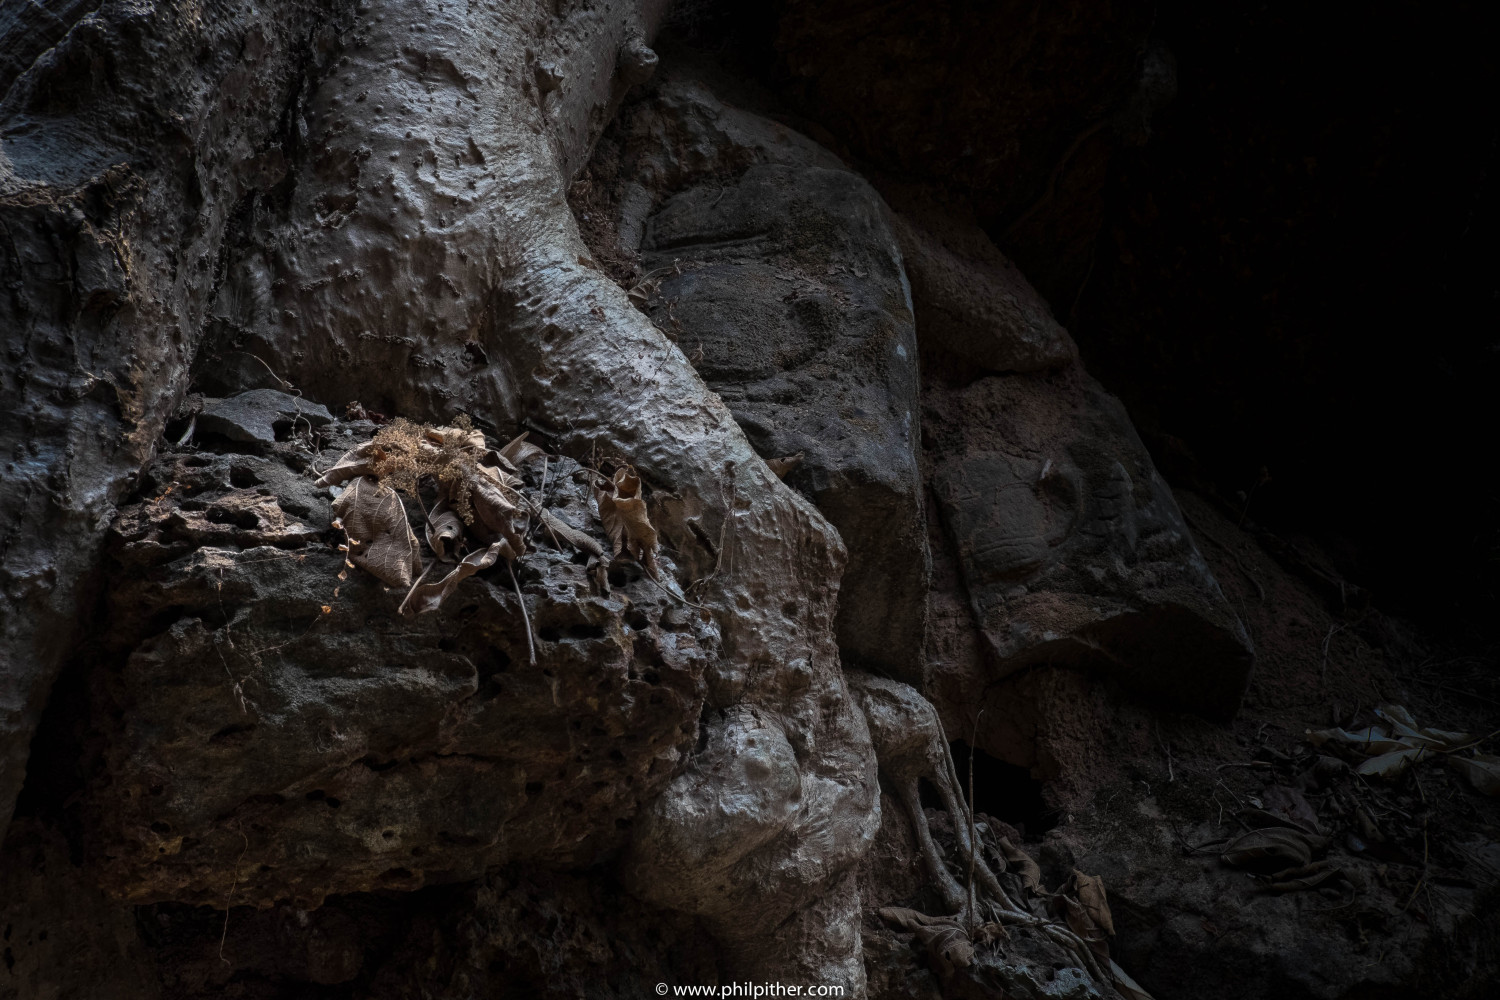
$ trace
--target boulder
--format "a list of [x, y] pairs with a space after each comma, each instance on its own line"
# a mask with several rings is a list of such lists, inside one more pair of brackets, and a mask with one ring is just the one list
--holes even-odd
[[1223, 720], [1235, 714], [1254, 662], [1251, 641], [1196, 547], [1172, 493], [1156, 471], [1121, 404], [1076, 366], [1053, 375], [988, 376], [961, 388], [933, 385], [924, 402], [931, 447], [931, 485], [939, 515], [955, 552], [964, 589], [988, 651], [988, 676], [995, 679], [1038, 664], [1082, 665], [1106, 671], [1126, 685], [1181, 708]]
[[[503, 563], [463, 581], [438, 611], [407, 618], [396, 613], [404, 595], [345, 565], [342, 533], [330, 528], [329, 492], [311, 487], [316, 474], [289, 444], [274, 444], [271, 456], [168, 452], [149, 467], [142, 498], [124, 508], [109, 534], [113, 565], [102, 661], [94, 668], [92, 717], [99, 739], [82, 808], [89, 865], [108, 892], [134, 902], [167, 900], [218, 905], [283, 901], [310, 908], [332, 893], [392, 889], [477, 877], [495, 864], [518, 860], [587, 867], [625, 841], [632, 815], [664, 787], [697, 737], [705, 664], [717, 654], [716, 629], [628, 560], [616, 561], [607, 587], [582, 554], [538, 531], [515, 569], [527, 616]], [[577, 463], [555, 457], [548, 466], [545, 502], [555, 515], [604, 541]], [[524, 468], [536, 499], [543, 462]], [[358, 442], [335, 423], [328, 429], [346, 448]], [[318, 468], [331, 467], [341, 447], [318, 456]], [[660, 572], [674, 572], [664, 553]]]
[[277, 441], [277, 429], [309, 431], [329, 423], [333, 418], [325, 407], [273, 389], [262, 388], [248, 391], [223, 399], [205, 399], [196, 419], [198, 431], [221, 435], [235, 442], [269, 445]]

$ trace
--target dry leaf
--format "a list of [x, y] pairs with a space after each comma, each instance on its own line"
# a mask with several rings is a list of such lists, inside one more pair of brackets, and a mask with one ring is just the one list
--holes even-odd
[[1026, 853], [1012, 844], [1008, 838], [1001, 837], [998, 842], [1009, 869], [1019, 875], [1027, 889], [1037, 893], [1041, 888], [1041, 871], [1037, 863]]
[[437, 446], [467, 452], [476, 457], [481, 455], [487, 450], [483, 433], [471, 426], [440, 426], [426, 428], [424, 434], [426, 440]]
[[487, 476], [479, 475], [469, 479], [469, 501], [475, 515], [476, 529], [481, 529], [491, 537], [498, 536], [507, 540], [518, 557], [524, 554], [525, 548], [521, 532], [515, 523], [521, 516], [520, 510], [507, 495], [508, 489], [500, 483]]
[[543, 449], [526, 441], [529, 432], [524, 431], [514, 438], [498, 451], [499, 455], [514, 467], [518, 467], [530, 459], [545, 454]]
[[627, 465], [616, 470], [609, 490], [594, 490], [601, 522], [613, 545], [615, 556], [627, 554], [638, 560], [653, 578], [659, 578], [656, 561], [658, 543], [657, 532], [650, 522], [642, 492], [641, 481], [633, 468]]
[[409, 587], [421, 570], [420, 552], [417, 540], [408, 523], [404, 507], [396, 491], [369, 476], [360, 476], [333, 502], [333, 512], [342, 521], [349, 541], [349, 560], [391, 586]]
[[334, 465], [315, 482], [315, 486], [322, 487], [338, 485], [351, 478], [373, 474], [374, 461], [373, 457], [374, 441], [368, 441], [343, 454]]
[[1357, 773], [1367, 776], [1377, 776], [1388, 779], [1393, 779], [1398, 776], [1409, 766], [1437, 752], [1427, 746], [1403, 749], [1383, 754], [1364, 761], [1357, 769]]
[[540, 520], [554, 537], [567, 542], [578, 549], [596, 557], [603, 555], [603, 547], [593, 538], [570, 524], [550, 511], [543, 508], [540, 512]]
[[425, 528], [426, 541], [438, 559], [449, 562], [453, 561], [462, 542], [464, 525], [460, 516], [452, 509], [447, 500], [441, 500], [433, 508], [428, 517]]
[[464, 579], [495, 564], [499, 557], [514, 558], [507, 541], [501, 540], [483, 549], [470, 553], [440, 580], [434, 583], [422, 583], [420, 579], [411, 588], [397, 611], [402, 614], [419, 614], [437, 610], [443, 602]]
[[1252, 867], [1274, 872], [1307, 865], [1311, 860], [1315, 840], [1295, 830], [1283, 828], [1269, 828], [1248, 832], [1227, 845], [1221, 857], [1226, 863], [1239, 867]]
[[1393, 726], [1396, 735], [1410, 740], [1419, 745], [1429, 745], [1446, 749], [1458, 747], [1469, 742], [1471, 738], [1468, 734], [1419, 726], [1413, 716], [1404, 706], [1386, 705], [1375, 709], [1376, 715]]
[[1108, 946], [1101, 928], [1096, 925], [1088, 911], [1079, 901], [1067, 896], [1062, 896], [1061, 903], [1066, 924], [1090, 949], [1098, 958], [1108, 958]]
[[1095, 925], [1108, 935], [1113, 936], [1115, 932], [1105, 886], [1101, 877], [1085, 874], [1075, 869], [1073, 875], [1079, 901]]
[[1351, 732], [1338, 728], [1306, 732], [1306, 739], [1315, 746], [1321, 747], [1331, 743], [1345, 746], [1366, 754], [1383, 753], [1408, 748], [1409, 744], [1389, 736], [1382, 727], [1368, 727], [1359, 731]]
[[1500, 795], [1500, 757], [1484, 754], [1477, 754], [1472, 757], [1454, 756], [1449, 758], [1450, 764], [1467, 778], [1474, 788], [1483, 794], [1490, 796]]

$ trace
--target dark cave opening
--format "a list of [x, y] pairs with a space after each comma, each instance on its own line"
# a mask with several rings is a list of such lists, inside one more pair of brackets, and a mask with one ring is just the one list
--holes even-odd
[[[1046, 804], [1043, 781], [1033, 777], [1029, 769], [999, 759], [979, 748], [972, 751], [973, 781], [973, 799], [975, 812], [988, 815], [1010, 824], [1027, 840], [1037, 840], [1058, 824], [1058, 812]], [[970, 775], [971, 748], [965, 740], [950, 743], [952, 758], [963, 786], [962, 793], [967, 800]], [[921, 786], [922, 805], [943, 809], [943, 803], [933, 788], [924, 781]]]

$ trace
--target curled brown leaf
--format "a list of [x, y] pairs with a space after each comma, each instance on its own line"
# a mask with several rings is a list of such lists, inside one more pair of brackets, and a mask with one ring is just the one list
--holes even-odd
[[1032, 892], [1041, 891], [1042, 877], [1039, 865], [1025, 852], [1011, 843], [1007, 837], [1001, 837], [998, 841], [1001, 852], [1007, 863], [1007, 869], [1018, 875], [1027, 889]]
[[432, 583], [423, 583], [420, 578], [412, 587], [398, 609], [399, 614], [420, 614], [437, 610], [443, 602], [464, 579], [495, 564], [499, 557], [513, 558], [508, 543], [502, 539], [483, 549], [470, 553], [441, 579]]
[[575, 548], [596, 557], [603, 555], [603, 547], [593, 538], [543, 507], [539, 514], [542, 524], [556, 539], [567, 542]]
[[625, 553], [638, 560], [653, 578], [659, 578], [656, 560], [658, 541], [657, 532], [650, 522], [640, 480], [633, 467], [626, 465], [616, 471], [607, 489], [595, 489], [595, 496], [601, 522], [612, 543], [615, 557]]
[[333, 511], [342, 522], [349, 541], [349, 560], [389, 585], [408, 587], [421, 571], [420, 551], [417, 540], [408, 523], [405, 510], [398, 494], [388, 486], [369, 476], [360, 476], [333, 502]]

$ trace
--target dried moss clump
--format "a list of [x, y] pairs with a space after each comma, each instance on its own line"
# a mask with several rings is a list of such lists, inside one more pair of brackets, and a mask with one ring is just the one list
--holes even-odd
[[415, 424], [400, 417], [378, 431], [373, 440], [369, 457], [372, 475], [420, 503], [420, 484], [423, 476], [431, 476], [441, 493], [468, 526], [474, 524], [472, 476], [483, 475], [508, 489], [515, 484], [496, 466], [481, 466], [487, 450], [483, 434], [475, 429], [466, 415], [460, 415], [452, 426], [434, 427]]

